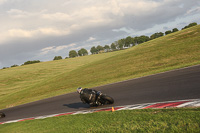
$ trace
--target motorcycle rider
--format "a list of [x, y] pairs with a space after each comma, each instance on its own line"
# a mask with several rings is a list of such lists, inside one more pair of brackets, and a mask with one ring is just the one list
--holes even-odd
[[90, 89], [86, 88], [82, 89], [80, 86], [78, 89], [77, 87], [77, 91], [80, 95], [81, 100], [83, 103], [87, 103], [88, 104], [92, 107], [92, 106], [96, 106], [100, 103], [97, 102], [99, 97], [102, 93], [99, 91], [93, 90], [95, 89]]

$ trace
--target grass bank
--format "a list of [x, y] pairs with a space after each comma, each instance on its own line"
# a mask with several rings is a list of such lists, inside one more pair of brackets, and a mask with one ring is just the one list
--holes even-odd
[[129, 110], [110, 112], [101, 112], [89, 114], [84, 114], [64, 116], [44, 119], [42, 120], [33, 120], [16, 123], [7, 124], [3, 125], [0, 125], [0, 132], [19, 133], [42, 133], [55, 132], [64, 133], [69, 132], [67, 133], [76, 132], [111, 132], [109, 133], [118, 132], [127, 132], [125, 133], [134, 132], [139, 132], [143, 133], [145, 132], [152, 133], [171, 132], [190, 133], [188, 132], [196, 133], [200, 133], [200, 108], [183, 108], [179, 109], [155, 109], [133, 110]]
[[46, 62], [2, 70], [0, 70], [0, 102], [1, 100], [0, 109], [1, 109], [18, 105], [42, 99], [66, 93], [73, 92], [79, 86], [92, 88], [92, 87], [125, 80], [144, 76], [161, 72], [198, 64], [200, 64], [200, 25], [198, 25], [193, 27], [170, 34], [124, 50], [113, 52], [74, 58], [55, 61]]

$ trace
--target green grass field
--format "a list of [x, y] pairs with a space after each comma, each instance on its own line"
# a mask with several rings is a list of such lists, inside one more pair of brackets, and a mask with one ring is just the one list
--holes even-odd
[[171, 133], [200, 133], [200, 108], [182, 108], [180, 109], [153, 109], [133, 110], [129, 110], [110, 112], [102, 112], [87, 114], [72, 115], [56, 117], [52, 118], [48, 118], [41, 120], [31, 120], [22, 122], [0, 125], [0, 132], [5, 133], [57, 133], [55, 132], [64, 133], [72, 133], [76, 132], [77, 133], [104, 132], [114, 133], [121, 132], [128, 133], [133, 132], [138, 133], [160, 133], [164, 132]]
[[0, 109], [6, 108], [30, 102], [50, 97], [75, 91], [78, 86], [91, 88], [97, 86], [139, 77], [166, 71], [184, 67], [200, 64], [200, 24], [191, 28], [170, 34], [166, 36], [158, 38], [125, 50], [81, 57], [52, 61], [29, 65], [0, 70]]

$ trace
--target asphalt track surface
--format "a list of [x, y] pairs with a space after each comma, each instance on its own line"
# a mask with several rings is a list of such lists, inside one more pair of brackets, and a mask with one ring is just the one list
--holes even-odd
[[[107, 105], [99, 107], [98, 108], [115, 106], [119, 106], [137, 104], [157, 102], [179, 100], [192, 99], [196, 99], [200, 98], [200, 65], [190, 67], [157, 74], [140, 78], [130, 80], [93, 88], [94, 89], [99, 90], [108, 95], [114, 98], [115, 103], [111, 105]], [[71, 93], [42, 100], [22, 105], [2, 110], [0, 112], [4, 112], [6, 115], [6, 117], [0, 119], [0, 122], [2, 122], [19, 119], [26, 118], [41, 116], [60, 113], [77, 111], [84, 110], [88, 110], [92, 109], [86, 104], [81, 103], [78, 93], [74, 92], [75, 93]], [[91, 108], [93, 109], [96, 107]]]

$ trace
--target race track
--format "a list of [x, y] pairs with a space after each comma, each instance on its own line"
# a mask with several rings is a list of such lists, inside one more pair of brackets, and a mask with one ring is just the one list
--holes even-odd
[[[168, 101], [190, 99], [196, 99], [200, 98], [200, 65], [190, 67], [158, 74], [140, 78], [130, 80], [93, 88], [94, 89], [102, 91], [104, 93], [109, 95], [114, 98], [115, 102], [113, 105], [107, 105], [102, 107], [117, 106], [128, 105], [145, 103], [156, 102]], [[92, 109], [87, 105], [81, 103], [78, 93], [72, 93], [50, 98], [31, 103], [26, 104], [11, 108], [0, 110], [0, 112], [4, 112], [7, 116], [5, 118], [1, 118], [0, 121], [1, 122], [19, 119], [39, 116], [59, 113], [76, 111], [81, 110], [87, 110]]]

